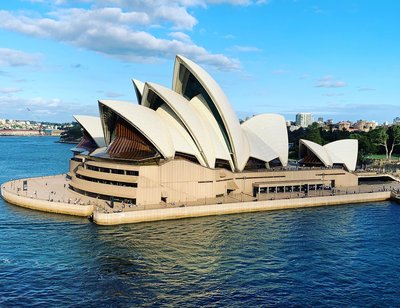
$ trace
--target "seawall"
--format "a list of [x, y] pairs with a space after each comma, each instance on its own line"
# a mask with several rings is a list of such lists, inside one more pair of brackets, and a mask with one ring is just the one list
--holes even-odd
[[93, 213], [93, 221], [99, 225], [114, 225], [156, 221], [188, 218], [210, 216], [241, 213], [290, 209], [313, 207], [322, 206], [382, 201], [388, 200], [392, 197], [390, 191], [344, 195], [290, 199], [273, 200], [253, 202], [247, 202], [223, 204], [218, 204], [172, 208], [148, 210], [140, 210], [116, 213], [106, 213], [95, 211]]
[[64, 214], [75, 216], [87, 217], [93, 214], [93, 205], [87, 205], [73, 204], [35, 199], [24, 196], [21, 196], [7, 190], [2, 185], [1, 194], [3, 199], [12, 204], [22, 207], [34, 210], [53, 213]]
[[[391, 199], [391, 193], [389, 190], [385, 191], [351, 194], [298, 198], [245, 202], [202, 205], [192, 205], [180, 207], [171, 207], [152, 209], [135, 209], [118, 212], [105, 212], [102, 210], [96, 210], [96, 205], [83, 202], [78, 203], [74, 202], [67, 202], [59, 200], [45, 200], [43, 197], [48, 194], [50, 198], [49, 191], [41, 192], [43, 198], [38, 198], [37, 195], [32, 194], [32, 190], [41, 189], [54, 190], [58, 191], [57, 198], [60, 198], [61, 191], [66, 190], [65, 175], [50, 177], [45, 177], [41, 179], [31, 178], [29, 184], [30, 192], [26, 191], [26, 196], [19, 193], [22, 180], [18, 180], [5, 183], [1, 186], [1, 196], [9, 203], [26, 208], [46, 212], [86, 217], [93, 215], [93, 221], [99, 225], [113, 225], [167, 220], [210, 216], [265, 211], [291, 209], [321, 206], [382, 201]], [[46, 186], [47, 180], [51, 180], [52, 185]], [[66, 200], [71, 200], [74, 196], [70, 196], [71, 198], [66, 197]], [[37, 180], [37, 184], [32, 182]]]

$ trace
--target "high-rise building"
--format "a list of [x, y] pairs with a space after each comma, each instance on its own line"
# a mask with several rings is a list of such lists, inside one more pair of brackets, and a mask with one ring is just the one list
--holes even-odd
[[313, 123], [313, 117], [311, 113], [300, 113], [296, 114], [296, 125], [302, 127], [307, 127]]

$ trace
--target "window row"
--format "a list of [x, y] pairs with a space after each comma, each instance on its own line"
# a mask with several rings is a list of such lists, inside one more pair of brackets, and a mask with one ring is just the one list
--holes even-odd
[[85, 168], [89, 170], [98, 172], [109, 173], [125, 175], [133, 176], [137, 176], [139, 175], [139, 171], [130, 170], [126, 170], [109, 168], [100, 167], [89, 165], [85, 165]]
[[137, 187], [137, 183], [128, 183], [116, 181], [100, 179], [92, 178], [91, 177], [83, 176], [79, 174], [77, 174], [76, 177], [80, 179], [88, 181], [93, 182], [104, 184], [119, 186], [128, 187]]

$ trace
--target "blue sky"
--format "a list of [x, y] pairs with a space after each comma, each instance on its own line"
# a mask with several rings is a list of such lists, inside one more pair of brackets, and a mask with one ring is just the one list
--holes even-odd
[[0, 118], [28, 119], [44, 121], [72, 121], [72, 114], [84, 114], [97, 115], [97, 99], [136, 100], [130, 79], [134, 78], [170, 86], [175, 53], [182, 54], [199, 63], [218, 81], [230, 100], [240, 118], [259, 113], [279, 113], [292, 121], [297, 112], [312, 112], [315, 117], [331, 118], [337, 121], [362, 119], [391, 122], [400, 112], [400, 1], [392, 0], [379, 1], [365, 0], [268, 0], [81, 0], [15, 0], [0, 2]]

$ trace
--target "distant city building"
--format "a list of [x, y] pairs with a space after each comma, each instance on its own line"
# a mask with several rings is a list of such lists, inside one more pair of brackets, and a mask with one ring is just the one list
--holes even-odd
[[358, 120], [355, 124], [354, 122], [354, 130], [358, 131], [362, 131], [367, 132], [376, 128], [377, 126], [377, 122], [373, 121]]
[[394, 117], [393, 124], [398, 125], [396, 124], [400, 124], [400, 117], [396, 117], [395, 119]]
[[[57, 135], [60, 133], [59, 130], [63, 125], [56, 123], [42, 123], [34, 121], [24, 120], [4, 119], [0, 119], [0, 129], [4, 135], [4, 130], [10, 130], [24, 132], [22, 131], [30, 132], [37, 131], [42, 134]], [[63, 126], [65, 127], [72, 126], [71, 123]], [[32, 133], [25, 133], [29, 135]]]
[[296, 126], [305, 127], [307, 127], [313, 123], [313, 117], [311, 113], [300, 113], [296, 114]]
[[289, 126], [289, 131], [291, 131], [292, 132], [297, 130], [301, 128], [300, 126], [292, 125]]
[[372, 130], [376, 128], [378, 126], [378, 122], [374, 121], [370, 121], [366, 123], [366, 124], [368, 130]]
[[319, 127], [323, 127], [321, 128], [325, 127], [326, 123], [325, 125], [325, 122], [324, 122], [322, 117], [319, 117], [317, 121], [314, 123], [317, 123]]
[[338, 123], [338, 129], [344, 131], [342, 130], [350, 131], [350, 128], [352, 123], [348, 121], [342, 121]]

